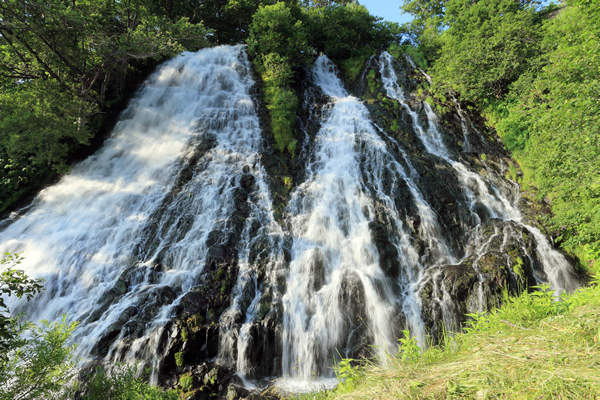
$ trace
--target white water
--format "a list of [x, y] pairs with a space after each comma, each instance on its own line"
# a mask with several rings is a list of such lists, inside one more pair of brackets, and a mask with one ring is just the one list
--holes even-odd
[[[538, 229], [523, 223], [521, 214], [515, 205], [511, 203], [505, 195], [490, 182], [474, 172], [469, 171], [465, 165], [451, 158], [450, 154], [438, 129], [438, 118], [426, 102], [422, 102], [428, 121], [428, 129], [424, 129], [420, 123], [418, 114], [411, 109], [405, 98], [404, 93], [397, 81], [393, 66], [394, 60], [390, 53], [384, 52], [380, 56], [379, 62], [381, 77], [388, 96], [399, 101], [402, 106], [411, 117], [415, 131], [428, 152], [440, 158], [452, 166], [457, 172], [464, 193], [470, 201], [469, 207], [473, 213], [477, 205], [482, 205], [488, 212], [491, 218], [496, 218], [508, 221], [513, 221], [523, 226], [534, 236], [536, 243], [536, 250], [541, 259], [551, 287], [557, 296], [564, 290], [571, 292], [579, 286], [572, 274], [565, 258], [551, 247], [548, 241]], [[460, 114], [463, 127], [463, 132], [466, 136], [466, 126]]]
[[[401, 326], [392, 321], [400, 311], [410, 329], [423, 343], [425, 335], [416, 288], [425, 265], [455, 261], [442, 238], [436, 215], [424, 199], [412, 178], [416, 172], [404, 153], [408, 171], [390, 154], [386, 144], [374, 129], [365, 106], [356, 98], [348, 95], [335, 73], [335, 67], [324, 55], [315, 62], [314, 81], [331, 100], [330, 109], [315, 140], [315, 146], [306, 181], [293, 193], [288, 210], [291, 216], [291, 228], [294, 240], [286, 293], [284, 297], [283, 375], [306, 380], [319, 375], [333, 376], [329, 368], [335, 357], [351, 357], [351, 353], [343, 353], [352, 346], [351, 339], [363, 327], [367, 329], [376, 353], [384, 361], [386, 352], [396, 352], [395, 340]], [[396, 283], [390, 280], [380, 268], [380, 256], [371, 236], [369, 222], [377, 217], [375, 200], [384, 208], [391, 225], [390, 239], [398, 251], [400, 274]], [[396, 208], [392, 193], [401, 181], [405, 182], [416, 205], [421, 222], [418, 234], [426, 243], [427, 253], [421, 258], [414, 247], [402, 214]], [[342, 302], [346, 292], [353, 290], [356, 296]], [[401, 296], [396, 296], [391, 285], [400, 285]], [[391, 186], [384, 183], [386, 174]], [[364, 155], [362, 165], [359, 161], [360, 154]]]
[[[336, 349], [343, 351], [349, 328], [346, 314], [341, 311], [341, 285], [355, 285], [359, 303], [363, 301], [368, 320], [364, 321], [371, 329], [379, 345], [385, 350], [392, 345], [394, 338], [388, 323], [391, 317], [392, 307], [385, 299], [391, 298], [391, 291], [379, 266], [379, 256], [371, 238], [367, 217], [363, 212], [363, 207], [371, 208], [370, 199], [362, 192], [359, 167], [356, 157], [355, 146], [358, 138], [370, 134], [372, 130], [363, 105], [345, 92], [328, 59], [322, 55], [317, 61], [314, 68], [315, 81], [332, 100], [332, 108], [316, 139], [314, 161], [308, 167], [308, 178], [292, 195], [289, 207], [294, 240], [286, 293], [284, 297], [283, 375], [306, 379], [321, 375], [334, 375], [325, 368], [331, 365]], [[382, 288], [377, 290], [375, 283]]]
[[[163, 65], [132, 102], [104, 147], [55, 185], [43, 191], [31, 208], [0, 233], [0, 251], [22, 252], [26, 259], [21, 266], [31, 277], [45, 277], [47, 290], [30, 303], [8, 299], [14, 311], [28, 311], [30, 319], [57, 320], [63, 312], [82, 323], [75, 336], [80, 357], [88, 357], [107, 332], [115, 332], [106, 361], [135, 361], [143, 359], [156, 368], [161, 358], [159, 346], [162, 332], [184, 294], [198, 284], [208, 251], [206, 243], [211, 232], [231, 232], [236, 193], [245, 174], [254, 178], [248, 201], [249, 217], [244, 221], [236, 250], [239, 271], [230, 307], [221, 317], [219, 362], [233, 367], [245, 381], [254, 372], [247, 355], [252, 345], [252, 325], [255, 321], [263, 289], [257, 284], [258, 266], [250, 261], [250, 251], [260, 243], [267, 243], [265, 286], [274, 285], [285, 264], [282, 252], [283, 229], [274, 221], [272, 203], [259, 157], [260, 127], [249, 92], [253, 82], [243, 46], [209, 48], [194, 54], [187, 52]], [[425, 340], [418, 289], [427, 268], [459, 261], [444, 240], [438, 217], [418, 188], [419, 175], [398, 143], [371, 123], [366, 106], [345, 91], [330, 61], [320, 56], [314, 70], [314, 81], [331, 100], [312, 150], [306, 143], [302, 151], [310, 155], [306, 181], [293, 191], [287, 211], [293, 242], [285, 296], [273, 291], [273, 302], [284, 303], [282, 374], [293, 379], [282, 385], [295, 393], [299, 387], [330, 387], [334, 381], [315, 377], [332, 377], [331, 365], [336, 357], [347, 357], [373, 343], [373, 353], [384, 360], [386, 352], [395, 352], [399, 329], [409, 328], [422, 344]], [[419, 115], [410, 109], [384, 54], [380, 60], [388, 95], [401, 101], [426, 149], [455, 168], [473, 215], [478, 205], [484, 205], [492, 217], [520, 222], [520, 213], [496, 187], [452, 158], [437, 127], [437, 118], [427, 103], [428, 130], [420, 126]], [[538, 254], [554, 288], [572, 288], [563, 257], [552, 249], [539, 230], [526, 226], [536, 239]], [[391, 278], [381, 269], [382, 261], [368, 223], [384, 218], [391, 242], [398, 252], [398, 275]], [[90, 314], [102, 305], [122, 273], [132, 273], [125, 292], [93, 319]], [[396, 207], [394, 196], [400, 190], [406, 190], [421, 224], [411, 233], [410, 216]], [[436, 295], [448, 326], [456, 319], [448, 293], [442, 285]], [[171, 296], [154, 311], [144, 311], [159, 291]], [[178, 179], [182, 166], [190, 170], [189, 179]], [[415, 246], [415, 237], [426, 245], [422, 255]], [[142, 311], [149, 313], [138, 327], [134, 322]], [[485, 243], [473, 243], [473, 251], [483, 251]], [[397, 156], [389, 149], [393, 142]]]
[[[79, 356], [86, 357], [104, 334], [127, 310], [138, 312], [152, 297], [147, 294], [173, 287], [175, 300], [160, 307], [135, 341], [127, 340], [124, 328], [112, 343], [107, 359], [114, 361], [157, 360], [162, 355], [156, 354], [160, 333], [182, 295], [197, 282], [207, 254], [206, 240], [210, 231], [226, 228], [234, 205], [233, 195], [244, 169], [256, 178], [251, 207], [251, 218], [266, 224], [272, 224], [271, 203], [256, 152], [260, 138], [260, 128], [249, 90], [253, 84], [250, 66], [242, 46], [228, 47], [223, 46], [180, 55], [159, 68], [124, 113], [112, 136], [98, 153], [80, 164], [57, 184], [43, 191], [39, 196], [34, 207], [0, 234], [0, 251], [23, 252], [25, 260], [21, 266], [30, 277], [44, 277], [46, 290], [32, 302], [12, 302], [15, 311], [28, 311], [29, 318], [55, 320], [67, 312], [70, 319], [84, 322], [75, 333]], [[129, 267], [140, 277], [95, 321], [87, 321], [91, 312], [105, 300], [105, 294]], [[163, 199], [172, 190], [178, 171], [191, 157], [196, 146], [208, 141], [214, 142], [192, 169], [192, 175], [164, 206]]]

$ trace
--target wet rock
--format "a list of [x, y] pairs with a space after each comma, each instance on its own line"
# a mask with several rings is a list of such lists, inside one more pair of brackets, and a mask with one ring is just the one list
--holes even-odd
[[535, 250], [535, 242], [528, 234], [526, 229], [517, 223], [492, 219], [480, 228], [476, 246], [471, 255], [457, 265], [446, 265], [428, 271], [428, 278], [419, 291], [422, 304], [422, 315], [426, 326], [430, 327], [433, 336], [438, 338], [441, 333], [441, 326], [451, 324], [456, 330], [467, 320], [466, 313], [485, 312], [501, 305], [504, 289], [515, 295], [528, 287], [536, 284], [536, 265], [541, 265]]
[[234, 384], [230, 384], [227, 389], [226, 399], [229, 400], [236, 400], [248, 397], [250, 394], [250, 392], [242, 386], [239, 386]]
[[389, 240], [389, 234], [383, 225], [376, 221], [370, 221], [369, 226], [373, 241], [377, 247], [380, 258], [380, 266], [386, 275], [393, 277], [397, 277], [400, 271], [399, 255], [396, 246]]

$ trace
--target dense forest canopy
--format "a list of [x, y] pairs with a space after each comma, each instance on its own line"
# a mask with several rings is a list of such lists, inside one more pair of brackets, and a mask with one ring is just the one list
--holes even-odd
[[153, 11], [155, 4], [143, 1], [109, 2], [98, 0], [76, 1], [34, 1], [11, 0], [0, 3], [0, 131], [0, 157], [3, 169], [0, 179], [0, 211], [30, 188], [37, 188], [41, 182], [59, 172], [65, 172], [67, 160], [81, 144], [86, 144], [95, 134], [111, 104], [122, 97], [127, 74], [140, 70], [148, 61], [174, 55], [185, 49], [197, 49], [207, 45], [208, 31], [201, 22], [191, 23], [187, 17], [173, 19]]

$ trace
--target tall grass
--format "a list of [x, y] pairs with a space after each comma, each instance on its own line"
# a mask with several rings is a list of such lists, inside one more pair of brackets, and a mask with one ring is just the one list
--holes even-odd
[[489, 399], [588, 399], [600, 397], [600, 282], [598, 278], [591, 286], [556, 301], [546, 285], [536, 291], [523, 293], [518, 297], [505, 297], [503, 307], [488, 314], [470, 314], [471, 320], [464, 332], [446, 336], [444, 345], [430, 347], [422, 352], [414, 353], [414, 345], [404, 340], [400, 345], [398, 354], [389, 356], [385, 367], [367, 360], [357, 368], [347, 364], [338, 366], [337, 372], [342, 381], [335, 390], [295, 397], [301, 399], [363, 398], [368, 399], [433, 399], [456, 398]]

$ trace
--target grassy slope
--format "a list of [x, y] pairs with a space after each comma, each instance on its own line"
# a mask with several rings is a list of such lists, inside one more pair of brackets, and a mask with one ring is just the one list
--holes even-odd
[[[598, 398], [600, 394], [600, 280], [596, 279], [593, 285], [555, 303], [550, 292], [526, 293], [517, 298], [505, 298], [505, 306], [485, 316], [473, 316], [472, 326], [463, 333], [448, 338], [445, 346], [433, 347], [413, 357], [402, 360], [402, 355], [389, 356], [387, 367], [369, 364], [356, 368], [345, 366], [338, 367], [338, 374], [347, 378], [335, 391], [306, 394], [299, 399], [361, 398], [370, 399], [434, 399], [438, 398], [515, 399]], [[406, 354], [415, 353], [415, 343], [404, 340], [405, 344], [400, 343]]]

